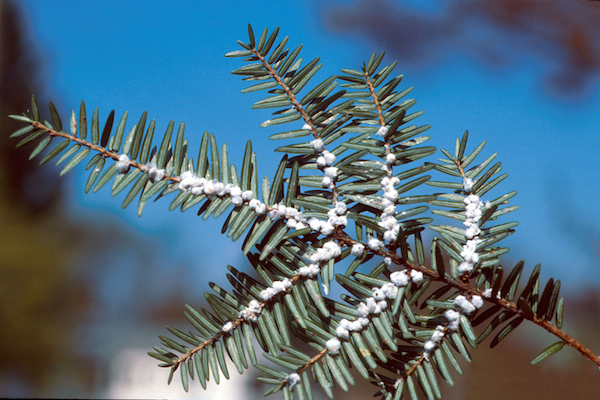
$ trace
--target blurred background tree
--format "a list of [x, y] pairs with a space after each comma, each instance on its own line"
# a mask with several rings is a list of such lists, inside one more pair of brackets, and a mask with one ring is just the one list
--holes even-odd
[[[81, 226], [74, 223], [64, 227], [57, 235], [51, 226], [57, 212], [61, 212], [59, 204], [63, 194], [63, 183], [53, 171], [40, 168], [5, 139], [0, 144], [0, 184], [6, 189], [0, 192], [0, 303], [0, 318], [3, 322], [0, 332], [0, 346], [3, 350], [0, 360], [0, 392], [21, 395], [34, 395], [50, 384], [57, 367], [65, 373], [76, 374], [85, 382], [85, 374], [74, 360], [77, 356], [74, 349], [70, 344], [72, 323], [89, 308], [88, 285], [77, 277], [82, 271], [75, 263], [85, 237]], [[26, 109], [29, 101], [29, 93], [40, 93], [42, 98], [47, 98], [42, 57], [24, 30], [19, 10], [13, 2], [2, 0], [0, 4], [0, 113], [4, 115]], [[3, 117], [0, 121], [0, 131], [7, 132], [18, 127], [14, 122]], [[17, 387], [32, 387], [30, 392], [20, 392]], [[17, 392], [10, 391], [11, 385]]]

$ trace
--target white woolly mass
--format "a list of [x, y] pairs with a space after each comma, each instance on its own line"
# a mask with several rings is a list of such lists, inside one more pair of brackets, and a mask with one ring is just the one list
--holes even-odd
[[322, 139], [318, 138], [310, 142], [311, 145], [315, 151], [320, 153], [321, 152], [324, 150], [324, 143]]
[[328, 236], [332, 234], [335, 230], [334, 226], [332, 225], [328, 222], [323, 221], [323, 223], [321, 226], [321, 233], [326, 236]]
[[251, 322], [255, 322], [256, 321], [258, 316], [261, 312], [262, 310], [262, 305], [256, 300], [251, 300], [248, 306], [244, 310], [240, 311], [239, 316], [240, 317], [247, 321]]
[[481, 232], [479, 227], [476, 225], [469, 225], [465, 231], [465, 237], [468, 239], [472, 239], [479, 235], [480, 231]]
[[454, 302], [460, 312], [467, 315], [472, 313], [483, 306], [483, 299], [479, 296], [472, 296], [470, 302], [464, 295], [458, 295], [454, 300]]
[[409, 278], [406, 270], [401, 270], [403, 271], [396, 271], [391, 274], [390, 277], [391, 282], [398, 287], [402, 287], [407, 286], [409, 282]]
[[327, 221], [320, 220], [316, 218], [311, 218], [306, 222], [308, 225], [314, 231], [319, 232], [326, 236], [330, 235], [334, 232], [335, 228], [332, 224]]
[[[333, 226], [341, 226], [345, 227], [346, 226], [348, 221], [346, 215], [340, 215], [337, 210], [334, 206], [334, 208], [328, 211], [328, 220], [327, 222]], [[337, 202], [336, 206], [339, 204], [343, 204], [345, 203]], [[345, 204], [343, 208], [344, 210], [345, 213]]]
[[260, 296], [263, 301], [268, 301], [276, 294], [275, 289], [271, 287], [268, 287], [266, 288], [260, 292]]
[[376, 314], [380, 313], [381, 311], [377, 303], [374, 298], [370, 297], [366, 299], [366, 305], [369, 312], [369, 313]]
[[[257, 215], [264, 215], [267, 211], [267, 206], [260, 201], [254, 198], [254, 193], [250, 190], [244, 191], [239, 187], [230, 183], [226, 184], [215, 179], [209, 181], [205, 178], [198, 177], [190, 171], [184, 171], [179, 177], [180, 181], [178, 186], [180, 190], [184, 190], [189, 192], [196, 196], [205, 195], [211, 200], [218, 198], [230, 197], [232, 202], [236, 207], [246, 203], [250, 209], [254, 210]], [[157, 170], [154, 164], [146, 164], [145, 169], [153, 181], [158, 181], [164, 179], [164, 170]], [[284, 207], [283, 210], [286, 217], [291, 214], [299, 221], [303, 220], [301, 213], [294, 209], [296, 214], [292, 213]], [[276, 207], [270, 211], [271, 218], [275, 219], [280, 216], [281, 212]], [[299, 230], [303, 225], [301, 227], [295, 226]]]
[[317, 158], [317, 164], [319, 168], [323, 168], [331, 166], [335, 162], [336, 158], [336, 156], [328, 151], [327, 150], [323, 150], [320, 154], [322, 155]]
[[430, 352], [432, 350], [436, 347], [436, 343], [430, 340], [428, 341], [426, 341], [424, 345], [424, 349], [428, 352]]
[[376, 134], [384, 138], [387, 137], [387, 136], [389, 132], [389, 128], [386, 126], [381, 126], [378, 130]]
[[344, 215], [347, 211], [347, 206], [345, 203], [338, 201], [335, 205], [335, 210], [336, 214], [340, 215]]
[[385, 298], [390, 299], [395, 299], [397, 296], [398, 291], [398, 287], [395, 284], [391, 283], [385, 283], [381, 288], [385, 296]]
[[473, 268], [473, 264], [469, 263], [471, 262], [466, 262], [461, 263], [457, 268], [457, 271], [459, 275], [470, 272]]
[[266, 209], [267, 211], [266, 204], [262, 203], [259, 202], [259, 203], [256, 208], [255, 211], [258, 215], [262, 215], [266, 214]]
[[116, 168], [118, 173], [120, 174], [124, 174], [128, 172], [130, 167], [130, 161], [129, 157], [125, 154], [121, 154], [117, 163], [116, 164]]
[[290, 389], [294, 389], [293, 388], [296, 384], [300, 382], [300, 377], [296, 372], [289, 374], [285, 379]]
[[394, 164], [396, 160], [396, 156], [394, 154], [390, 153], [386, 155], [386, 163], [389, 164]]
[[[377, 315], [384, 311], [388, 306], [388, 301], [397, 298], [398, 288], [392, 277], [392, 282], [385, 283], [380, 287], [374, 287], [372, 290], [373, 296], [367, 298], [364, 302], [360, 302], [357, 308], [358, 319], [351, 321], [344, 319], [340, 320], [338, 327], [336, 329], [336, 336], [340, 339], [348, 339], [350, 332], [354, 331], [358, 332], [368, 326], [370, 322], [369, 315]], [[405, 273], [406, 283], [408, 283], [408, 279]]]
[[473, 187], [473, 183], [472, 179], [468, 178], [464, 177], [466, 178], [463, 178], [463, 187], [465, 191], [469, 192], [471, 191]]
[[165, 174], [165, 170], [163, 169], [158, 169], [155, 163], [149, 163], [144, 166], [143, 170], [148, 173], [149, 178], [152, 182], [156, 182], [160, 181], [164, 178]]
[[449, 321], [447, 328], [451, 331], [457, 331], [459, 327], [459, 323], [460, 313], [454, 310], [447, 310], [444, 314], [445, 318]]
[[471, 304], [477, 308], [478, 309], [482, 307], [484, 303], [482, 298], [481, 296], [474, 295], [471, 299]]
[[444, 331], [445, 329], [443, 326], [439, 325], [438, 325], [432, 335], [431, 340], [435, 343], [440, 343], [443, 339], [445, 335]]
[[447, 310], [444, 314], [447, 320], [451, 322], [459, 319], [460, 314], [455, 310]]
[[384, 300], [386, 297], [385, 293], [382, 288], [379, 288], [375, 287], [371, 290], [373, 290], [373, 298], [378, 301]]
[[391, 178], [386, 176], [381, 181], [381, 185], [383, 193], [382, 202], [382, 209], [383, 211], [380, 217], [381, 221], [377, 224], [384, 228], [384, 241], [389, 242], [387, 243], [393, 242], [397, 239], [400, 227], [395, 216], [397, 213], [395, 202], [400, 196], [394, 186], [399, 184], [399, 180], [396, 176]]
[[326, 189], [332, 189], [335, 187], [333, 179], [327, 176], [324, 176], [322, 180], [322, 187]]
[[324, 172], [325, 176], [331, 178], [333, 181], [337, 176], [337, 174], [338, 168], [334, 167], [326, 167], [325, 169], [324, 167]]
[[222, 328], [222, 331], [227, 333], [231, 332], [231, 331], [233, 327], [233, 323], [230, 321], [229, 321], [225, 323]]
[[230, 186], [229, 190], [229, 194], [233, 197], [242, 197], [242, 189], [236, 186]]
[[464, 314], [469, 314], [473, 313], [476, 309], [476, 308], [472, 303], [467, 300], [465, 296], [461, 295], [459, 295], [454, 299], [454, 303], [459, 311]]
[[393, 202], [398, 199], [399, 195], [397, 191], [395, 190], [387, 190], [389, 191], [385, 191], [383, 197]]
[[298, 273], [301, 276], [311, 278], [317, 275], [320, 271], [320, 269], [318, 265], [313, 263], [299, 268]]
[[354, 256], [358, 257], [363, 255], [365, 250], [365, 248], [363, 244], [361, 243], [354, 243], [351, 249], [351, 254]]
[[[482, 209], [484, 205], [476, 194], [470, 194], [464, 199], [465, 207], [465, 215], [466, 219], [463, 224], [466, 226], [465, 233], [466, 242], [461, 253], [461, 256], [465, 261], [459, 265], [457, 270], [459, 275], [466, 274], [472, 271], [479, 260], [479, 256], [476, 251], [477, 246], [482, 240], [478, 237], [481, 232], [478, 223], [483, 213]], [[473, 186], [472, 180], [468, 178], [463, 178], [463, 186], [466, 191], [470, 191]]]
[[302, 128], [302, 130], [311, 130], [311, 128], [309, 124], [307, 123], [305, 123]]
[[326, 347], [328, 351], [328, 354], [333, 355], [337, 355], [339, 352], [341, 347], [341, 343], [339, 339], [335, 337], [333, 337], [326, 342]]
[[340, 254], [341, 256], [341, 248], [339, 244], [334, 241], [327, 241], [323, 246], [323, 247], [329, 254], [331, 259], [339, 256]]
[[368, 308], [367, 308], [366, 304], [361, 302], [358, 307], [357, 310], [359, 318], [360, 317], [364, 317], [368, 316], [369, 312]]
[[349, 337], [349, 330], [341, 326], [338, 326], [336, 329], [336, 334], [338, 338], [343, 339], [348, 339]]
[[244, 201], [250, 201], [253, 199], [254, 195], [254, 194], [251, 190], [247, 190], [243, 192], [242, 192], [241, 196]]
[[341, 255], [341, 248], [339, 244], [334, 241], [330, 241], [325, 243], [322, 247], [317, 249], [316, 252], [312, 253], [309, 257], [312, 263], [326, 262], [332, 259]]
[[260, 296], [263, 301], [268, 301], [278, 294], [287, 290], [292, 287], [292, 282], [287, 278], [281, 281], [274, 281], [271, 287], [269, 287], [260, 292]]
[[420, 271], [415, 270], [411, 270], [410, 275], [411, 275], [411, 279], [413, 283], [417, 284], [422, 282], [424, 278], [423, 273]]
[[379, 239], [375, 238], [371, 238], [368, 242], [368, 246], [373, 250], [377, 250], [382, 249], [384, 248], [384, 244]]

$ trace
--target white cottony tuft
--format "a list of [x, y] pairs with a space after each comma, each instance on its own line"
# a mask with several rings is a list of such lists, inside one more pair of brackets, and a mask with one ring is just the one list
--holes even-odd
[[373, 250], [378, 250], [383, 248], [384, 246], [384, 245], [379, 239], [375, 238], [371, 238], [368, 242], [368, 246]]
[[390, 129], [386, 126], [382, 126], [378, 129], [377, 134], [378, 135], [384, 138], [387, 137], [389, 130]]
[[476, 308], [472, 303], [467, 300], [465, 296], [461, 295], [459, 295], [454, 299], [454, 303], [461, 312], [465, 314], [469, 314], [473, 313], [476, 309]]
[[447, 328], [451, 331], [457, 331], [459, 327], [459, 325], [460, 313], [454, 310], [447, 310], [444, 314], [444, 315], [449, 322]]
[[337, 174], [338, 168], [334, 167], [326, 167], [324, 170], [324, 172], [325, 176], [331, 178], [332, 180], [336, 178], [337, 176]]
[[409, 278], [406, 270], [402, 270], [404, 271], [396, 271], [391, 274], [390, 277], [391, 282], [398, 287], [402, 287], [407, 286], [409, 282]]
[[483, 300], [481, 296], [474, 295], [471, 299], [471, 304], [477, 308], [478, 309], [482, 307], [484, 303], [483, 304]]
[[[349, 337], [349, 331], [347, 327], [344, 326], [343, 327], [341, 323], [336, 329], [336, 334], [338, 338], [344, 339], [348, 339]], [[346, 320], [341, 320], [344, 321], [348, 321]]]
[[311, 144], [311, 145], [316, 152], [322, 152], [324, 149], [324, 144], [323, 140], [319, 138], [320, 139], [316, 139], [310, 142]]
[[424, 349], [429, 352], [429, 351], [433, 350], [436, 346], [436, 343], [430, 340], [431, 341], [426, 341], [424, 345]]
[[294, 389], [293, 388], [296, 384], [300, 382], [300, 376], [296, 373], [290, 373], [285, 379], [290, 389]]
[[320, 269], [318, 265], [313, 263], [299, 268], [298, 273], [300, 276], [307, 277], [311, 278], [317, 275], [320, 271]]
[[365, 248], [363, 244], [361, 243], [354, 243], [351, 249], [351, 254], [354, 256], [358, 257], [363, 255], [365, 250]]
[[419, 271], [415, 270], [411, 270], [410, 275], [411, 275], [411, 279], [413, 283], [417, 284], [422, 282], [424, 278], [423, 273]]
[[330, 355], [334, 355], [338, 354], [341, 347], [341, 343], [339, 339], [335, 337], [333, 337], [326, 342], [326, 347]]
[[444, 331], [444, 327], [440, 325], [438, 325], [432, 335], [431, 340], [436, 343], [440, 343], [443, 339], [445, 335]]
[[165, 170], [163, 169], [158, 169], [155, 163], [149, 163], [145, 165], [145, 169], [147, 172], [149, 177], [152, 182], [156, 182], [160, 181], [164, 178], [165, 174]]
[[247, 308], [246, 308], [239, 313], [240, 317], [247, 321], [252, 322], [256, 321], [258, 317], [262, 310], [262, 305], [256, 300], [251, 300]]
[[233, 323], [230, 321], [229, 321], [225, 323], [222, 328], [222, 331], [227, 333], [231, 332], [231, 331], [233, 327]]
[[464, 177], [466, 178], [463, 178], [463, 187], [465, 191], [469, 192], [471, 191], [473, 187], [473, 183], [472, 179], [468, 178]]
[[124, 174], [128, 172], [130, 167], [130, 161], [129, 157], [125, 154], [121, 154], [119, 157], [119, 161], [116, 163], [116, 167], [119, 174]]

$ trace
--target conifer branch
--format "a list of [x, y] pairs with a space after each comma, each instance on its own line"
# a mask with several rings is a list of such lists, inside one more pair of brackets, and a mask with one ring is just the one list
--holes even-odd
[[[469, 169], [486, 142], [482, 143], [469, 155], [464, 155], [468, 134], [456, 142], [454, 155], [442, 148], [445, 159], [404, 170], [404, 165], [434, 153], [436, 148], [419, 146], [430, 137], [416, 137], [429, 127], [401, 126], [422, 113], [405, 114], [415, 100], [400, 101], [411, 89], [395, 92], [402, 75], [384, 82], [397, 63], [378, 69], [384, 54], [374, 54], [362, 70], [342, 69], [345, 75], [329, 77], [299, 100], [298, 94], [320, 67], [316, 58], [300, 71], [299, 47], [288, 55], [286, 38], [273, 48], [279, 29], [268, 37], [266, 28], [257, 43], [249, 26], [250, 43], [226, 55], [255, 62], [232, 72], [263, 82], [242, 91], [271, 89], [276, 95], [255, 103], [256, 108], [283, 108], [274, 113], [286, 115], [266, 121], [262, 126], [304, 120], [304, 127], [272, 135], [273, 140], [313, 135], [314, 140], [281, 147], [276, 151], [301, 154], [294, 158], [283, 157], [271, 185], [265, 177], [261, 202], [256, 175], [256, 156], [248, 142], [240, 178], [229, 161], [226, 145], [219, 154], [214, 136], [204, 133], [196, 166], [188, 156], [183, 123], [174, 144], [171, 140], [174, 125], [172, 120], [159, 148], [152, 146], [154, 120], [144, 136], [146, 113], [125, 137], [126, 112], [112, 137], [114, 111], [110, 114], [100, 141], [97, 108], [92, 123], [92, 141], [87, 141], [85, 105], [81, 105], [79, 133], [75, 112], [71, 114], [70, 134], [64, 131], [54, 105], [50, 104], [53, 125], [40, 123], [38, 105], [33, 97], [31, 113], [11, 117], [27, 124], [10, 137], [25, 136], [16, 147], [41, 139], [31, 158], [44, 151], [54, 136], [66, 139], [44, 156], [43, 164], [75, 144], [59, 158], [58, 164], [71, 157], [62, 174], [87, 157], [91, 150], [96, 153], [86, 168], [94, 166], [86, 187], [87, 192], [103, 169], [105, 158], [117, 163], [104, 173], [94, 191], [114, 178], [113, 195], [137, 180], [125, 200], [124, 207], [140, 192], [139, 215], [149, 197], [179, 192], [169, 209], [187, 209], [202, 202], [199, 214], [219, 216], [233, 205], [224, 227], [235, 240], [250, 229], [242, 250], [262, 280], [257, 280], [229, 266], [232, 294], [210, 282], [215, 293], [204, 294], [213, 311], [198, 312], [189, 306], [185, 315], [200, 335], [168, 327], [169, 331], [192, 348], [160, 335], [162, 345], [182, 354], [178, 355], [158, 346], [150, 355], [172, 370], [180, 369], [183, 386], [188, 390], [188, 374], [194, 380], [194, 364], [201, 384], [205, 387], [210, 368], [218, 375], [217, 362], [227, 377], [223, 346], [240, 373], [247, 367], [244, 348], [255, 366], [268, 376], [260, 379], [275, 386], [267, 394], [282, 390], [286, 399], [294, 396], [291, 390], [298, 390], [300, 398], [310, 397], [308, 381], [293, 389], [310, 370], [329, 396], [336, 381], [343, 389], [354, 383], [348, 368], [355, 367], [364, 378], [374, 377], [385, 399], [401, 397], [405, 382], [416, 399], [414, 379], [418, 379], [428, 397], [440, 396], [433, 366], [437, 366], [447, 383], [454, 384], [443, 366], [444, 356], [461, 372], [448, 343], [470, 362], [464, 339], [474, 348], [495, 328], [505, 324], [492, 343], [493, 347], [526, 318], [561, 340], [539, 356], [534, 363], [568, 344], [600, 367], [600, 357], [562, 330], [562, 298], [558, 301], [560, 283], [551, 279], [540, 294], [539, 267], [535, 268], [517, 301], [513, 301], [524, 265], [520, 262], [503, 281], [499, 256], [509, 250], [494, 245], [514, 231], [515, 222], [492, 225], [486, 223], [514, 210], [516, 206], [499, 208], [517, 193], [513, 191], [485, 204], [481, 197], [507, 176], [497, 176], [501, 163], [488, 167], [496, 155]], [[441, 235], [431, 243], [431, 261], [426, 262], [421, 232], [432, 218], [411, 218], [429, 209], [429, 205], [451, 210], [432, 209], [432, 213], [464, 222], [466, 229], [448, 225], [428, 226]], [[252, 342], [259, 342], [267, 359], [293, 372], [286, 374], [258, 364]], [[440, 194], [400, 197], [423, 183], [446, 190]], [[340, 303], [326, 297], [333, 278], [347, 290]], [[311, 356], [291, 347], [292, 335], [319, 351]], [[383, 260], [368, 276], [355, 270], [375, 256]], [[335, 274], [334, 266], [351, 255], [355, 257], [345, 275]], [[432, 181], [424, 172], [433, 169], [452, 177], [451, 182]], [[495, 315], [488, 327], [477, 338], [472, 327]], [[330, 152], [324, 147], [351, 133], [357, 134]], [[330, 96], [339, 79], [354, 92], [339, 91]], [[444, 284], [422, 300], [431, 281]], [[399, 378], [382, 377], [375, 370], [380, 366]], [[320, 170], [325, 176], [301, 175], [301, 170]], [[348, 233], [348, 217], [354, 220], [356, 237]], [[450, 256], [451, 271], [446, 271], [442, 251]], [[427, 311], [415, 312], [417, 300]], [[402, 209], [402, 205], [417, 203], [418, 207]], [[492, 306], [478, 314], [485, 302]], [[352, 153], [336, 161], [346, 150]]]

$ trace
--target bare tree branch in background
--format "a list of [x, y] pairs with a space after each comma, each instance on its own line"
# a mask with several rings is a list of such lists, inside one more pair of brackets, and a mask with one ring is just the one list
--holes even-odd
[[371, 40], [380, 46], [396, 53], [403, 64], [420, 67], [440, 62], [457, 53], [489, 65], [505, 67], [514, 65], [517, 58], [533, 56], [544, 64], [544, 86], [552, 94], [559, 97], [580, 98], [591, 93], [591, 89], [598, 81], [600, 74], [600, 2], [582, 1], [525, 1], [503, 0], [472, 0], [444, 1], [441, 10], [434, 12], [419, 11], [401, 2], [386, 0], [358, 0], [350, 6], [345, 4], [330, 8], [325, 14], [325, 23], [335, 31], [362, 35], [367, 34]]

